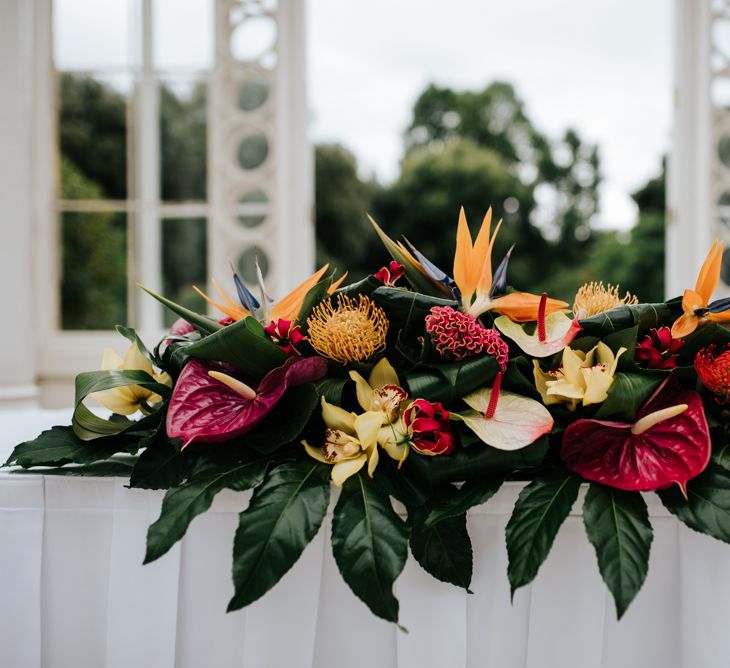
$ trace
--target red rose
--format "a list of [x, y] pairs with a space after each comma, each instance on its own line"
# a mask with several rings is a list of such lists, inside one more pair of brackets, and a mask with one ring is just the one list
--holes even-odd
[[450, 427], [449, 412], [438, 402], [433, 403], [423, 399], [417, 399], [408, 406], [403, 415], [403, 420], [409, 436], [411, 445], [419, 454], [432, 455], [449, 454], [454, 450], [455, 446]]

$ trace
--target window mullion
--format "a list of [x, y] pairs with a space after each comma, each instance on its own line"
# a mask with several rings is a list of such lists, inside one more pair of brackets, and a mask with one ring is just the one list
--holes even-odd
[[158, 302], [140, 293], [134, 282], [136, 281], [156, 292], [162, 291], [161, 264], [161, 244], [159, 226], [159, 93], [153, 65], [153, 21], [152, 0], [141, 0], [141, 24], [138, 28], [141, 39], [140, 66], [134, 105], [135, 122], [133, 126], [134, 157], [133, 164], [133, 190], [137, 208], [130, 237], [133, 241], [133, 251], [129, 254], [136, 266], [130, 267], [129, 275], [134, 279], [130, 288], [130, 306], [133, 310], [133, 320], [143, 332], [153, 335], [162, 330], [162, 313]]

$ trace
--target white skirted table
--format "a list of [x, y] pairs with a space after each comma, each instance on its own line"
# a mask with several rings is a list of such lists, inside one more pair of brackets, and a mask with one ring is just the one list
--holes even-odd
[[[237, 515], [247, 504], [249, 493], [221, 492], [208, 513], [195, 519], [183, 541], [157, 562], [142, 567], [146, 528], [158, 516], [162, 492], [125, 489], [122, 479], [0, 474], [0, 666], [11, 668], [374, 668], [649, 668], [725, 668], [729, 661], [725, 635], [730, 617], [730, 547], [690, 531], [665, 512], [654, 495], [647, 496], [655, 532], [649, 577], [620, 624], [600, 576], [580, 519], [581, 497], [563, 527], [535, 583], [517, 592], [511, 605], [506, 574], [505, 526], [521, 484], [509, 483], [487, 504], [470, 512], [468, 521], [474, 549], [473, 596], [430, 578], [411, 557], [396, 586], [405, 633], [373, 616], [341, 580], [330, 551], [328, 522], [285, 578], [263, 598], [246, 609], [226, 615], [225, 608], [231, 596], [230, 560]], [[0, 454], [5, 460], [13, 445], [54, 424], [67, 424], [68, 411], [0, 412]]]

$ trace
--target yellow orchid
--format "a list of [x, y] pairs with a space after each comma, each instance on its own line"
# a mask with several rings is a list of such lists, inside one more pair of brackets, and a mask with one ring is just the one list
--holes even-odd
[[379, 459], [377, 444], [378, 433], [382, 425], [383, 417], [381, 412], [368, 412], [358, 415], [328, 403], [323, 397], [321, 401], [322, 409], [322, 417], [327, 427], [324, 443], [320, 448], [310, 446], [306, 441], [301, 441], [308, 455], [321, 462], [332, 465], [331, 480], [339, 488], [351, 476], [358, 473], [367, 462], [368, 474], [372, 477]]
[[383, 413], [384, 419], [384, 424], [391, 424], [397, 420], [401, 413], [400, 409], [402, 404], [407, 398], [407, 393], [400, 386], [397, 374], [387, 359], [383, 358], [372, 368], [367, 381], [356, 371], [349, 371], [350, 378], [355, 382], [358, 401], [363, 410]]
[[710, 302], [711, 297], [716, 288], [719, 281], [722, 264], [723, 244], [716, 239], [700, 270], [694, 290], [686, 289], [683, 296], [682, 303], [683, 314], [674, 323], [671, 330], [671, 337], [677, 339], [682, 338], [690, 334], [704, 321], [721, 322], [730, 321], [730, 300], [722, 299]]
[[[161, 401], [161, 397], [152, 391], [137, 385], [128, 385], [98, 392], [91, 395], [104, 407], [119, 415], [130, 415], [140, 410], [145, 413], [149, 412], [149, 405]], [[168, 374], [164, 372], [155, 374], [151, 361], [141, 353], [136, 343], [132, 343], [126, 352], [124, 358], [110, 348], [106, 348], [104, 352], [101, 369], [107, 371], [115, 370], [120, 371], [128, 371], [141, 370], [149, 374], [156, 382], [170, 386], [173, 384]]]
[[543, 372], [538, 361], [533, 359], [535, 383], [545, 405], [565, 403], [572, 412], [580, 402], [584, 406], [603, 402], [607, 397], [614, 378], [619, 358], [627, 350], [622, 346], [616, 355], [604, 342], [600, 342], [587, 353], [567, 347], [563, 349], [562, 364], [557, 371], [550, 373]]
[[[264, 320], [276, 322], [280, 320], [294, 321], [301, 308], [303, 300], [310, 289], [319, 282], [328, 270], [329, 265], [327, 264], [305, 280], [284, 297], [270, 307]], [[233, 320], [237, 321], [253, 315], [252, 310], [236, 303], [228, 297], [224, 291], [213, 278], [211, 281], [225, 303], [222, 304], [213, 300], [196, 286], [192, 288], [207, 301]], [[334, 293], [346, 277], [346, 274], [333, 282], [327, 291], [330, 295]], [[239, 279], [237, 283], [237, 288], [242, 288], [249, 297], [249, 300], [253, 298], [243, 286]], [[235, 273], [233, 278], [238, 279]]]

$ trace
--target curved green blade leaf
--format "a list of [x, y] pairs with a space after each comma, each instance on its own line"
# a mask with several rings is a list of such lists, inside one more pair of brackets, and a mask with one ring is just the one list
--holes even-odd
[[223, 468], [211, 466], [204, 466], [184, 484], [168, 491], [163, 500], [160, 517], [148, 528], [145, 564], [154, 561], [163, 555], [179, 540], [184, 536], [192, 520], [198, 515], [208, 510], [216, 494], [226, 488], [241, 491], [255, 486], [263, 479], [267, 464], [263, 458], [256, 458]]
[[389, 497], [378, 489], [368, 477], [358, 473], [347, 480], [343, 487], [333, 515], [332, 528], [332, 546], [334, 557], [343, 578], [355, 595], [363, 601], [374, 614], [388, 621], [398, 622], [399, 603], [393, 594], [392, 586], [404, 567], [407, 558], [408, 530], [407, 525], [393, 510]]
[[179, 316], [184, 319], [203, 332], [212, 333], [224, 328], [217, 321], [190, 310], [142, 286], [138, 286], [143, 290]]
[[682, 495], [677, 487], [657, 492], [664, 506], [691, 529], [711, 536], [719, 540], [730, 543], [730, 471], [712, 462], [704, 472], [687, 483], [687, 500]]
[[536, 479], [524, 488], [520, 494], [506, 528], [506, 541], [509, 560], [508, 575], [512, 595], [520, 587], [530, 583], [534, 578], [549, 552], [560, 527], [570, 511], [577, 497], [580, 486], [580, 479], [572, 474], [564, 471], [556, 471]]
[[239, 524], [235, 537], [233, 551], [233, 579], [235, 593], [228, 606], [228, 611], [237, 610], [258, 599], [276, 584], [297, 560], [305, 548], [318, 532], [328, 507], [330, 492], [329, 476], [331, 467], [316, 462], [303, 461], [278, 465], [255, 491], [248, 508], [239, 515]]
[[17, 445], [4, 466], [16, 464], [24, 468], [30, 468], [38, 466], [62, 466], [69, 463], [86, 464], [107, 459], [118, 452], [130, 452], [133, 448], [129, 448], [132, 442], [125, 438], [109, 438], [99, 439], [92, 442], [80, 440], [70, 426], [55, 426], [48, 430], [42, 432], [37, 438]]
[[411, 528], [410, 545], [413, 555], [418, 562], [429, 574], [438, 579], [469, 591], [473, 568], [473, 551], [466, 524], [466, 515], [450, 516], [435, 524], [426, 521], [429, 516], [429, 508], [418, 508], [410, 513], [409, 520]]
[[647, 506], [639, 492], [627, 492], [591, 484], [585, 498], [583, 509], [583, 517], [587, 535], [596, 552], [600, 572], [614, 599], [619, 620], [642, 586], [647, 574], [650, 549], [653, 533], [649, 520]]
[[431, 526], [448, 518], [458, 517], [466, 513], [470, 508], [487, 502], [499, 489], [504, 481], [502, 477], [494, 478], [479, 478], [467, 481], [462, 486], [456, 494], [442, 505], [431, 511], [425, 522], [426, 527]]

